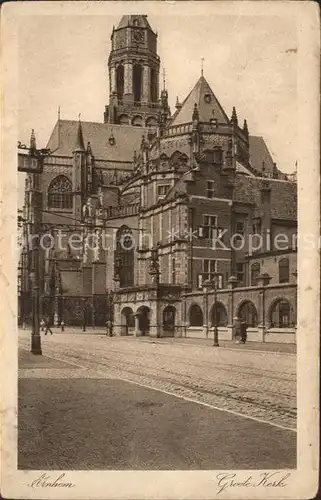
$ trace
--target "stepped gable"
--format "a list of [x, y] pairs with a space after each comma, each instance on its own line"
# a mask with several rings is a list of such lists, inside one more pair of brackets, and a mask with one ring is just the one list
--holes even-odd
[[[83, 140], [85, 146], [89, 141], [94, 156], [96, 160], [102, 160], [129, 163], [133, 163], [133, 154], [134, 150], [139, 150], [143, 133], [147, 134], [148, 129], [144, 127], [140, 127], [81, 121]], [[59, 120], [56, 124], [49, 140], [47, 146], [55, 155], [60, 156], [72, 157], [78, 135], [79, 122], [71, 120]], [[57, 139], [60, 135], [60, 140]]]
[[191, 123], [195, 104], [197, 104], [200, 122], [209, 122], [211, 118], [216, 118], [218, 122], [228, 124], [229, 120], [225, 112], [205, 78], [201, 76], [194, 87], [184, 101], [180, 110], [179, 110], [171, 123], [171, 126], [182, 125], [180, 124]]
[[293, 220], [297, 220], [297, 184], [292, 182], [270, 179], [265, 179], [257, 177], [253, 177], [237, 174], [235, 182], [234, 199], [235, 202], [244, 203], [249, 203], [255, 205], [258, 210], [261, 206], [261, 197], [260, 190], [267, 181], [271, 189], [271, 215], [273, 219]]

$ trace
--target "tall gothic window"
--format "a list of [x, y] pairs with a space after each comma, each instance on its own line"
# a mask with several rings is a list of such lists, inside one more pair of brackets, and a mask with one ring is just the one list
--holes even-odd
[[150, 77], [150, 99], [152, 103], [156, 103], [157, 101], [157, 78], [156, 71], [153, 67], [151, 70]]
[[137, 102], [141, 102], [142, 91], [143, 75], [143, 69], [141, 65], [137, 64], [136, 63], [133, 67], [133, 85], [134, 101]]
[[129, 287], [134, 285], [134, 240], [132, 232], [129, 227], [123, 226], [116, 232], [116, 246], [114, 263], [115, 269], [115, 275], [118, 274], [120, 287]]
[[291, 310], [289, 302], [285, 299], [280, 299], [275, 301], [271, 308], [270, 313], [270, 319], [269, 317], [271, 327], [280, 328], [285, 328], [291, 326], [290, 320]]
[[123, 98], [124, 90], [124, 67], [123, 65], [119, 65], [116, 70], [116, 85], [118, 98], [121, 99]]
[[279, 283], [288, 283], [289, 281], [289, 260], [288, 258], [284, 258], [279, 261]]
[[260, 272], [260, 264], [257, 262], [251, 266], [251, 286], [256, 286], [257, 282], [257, 277], [259, 276]]
[[66, 176], [62, 176], [62, 175], [55, 178], [50, 184], [48, 190], [48, 208], [53, 209], [72, 209], [72, 183]]

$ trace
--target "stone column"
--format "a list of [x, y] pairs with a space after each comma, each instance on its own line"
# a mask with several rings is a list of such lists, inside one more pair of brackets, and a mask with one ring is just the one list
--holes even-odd
[[133, 71], [132, 64], [131, 62], [126, 62], [124, 65], [124, 94], [131, 94], [133, 93], [132, 82], [132, 75]]
[[143, 80], [142, 97], [142, 101], [145, 102], [149, 102], [149, 90], [150, 74], [150, 70], [149, 66], [143, 66]]
[[134, 316], [135, 320], [135, 325], [134, 336], [136, 337], [141, 335], [141, 333], [139, 325], [139, 316], [137, 314]]
[[111, 67], [110, 72], [110, 92], [112, 93], [116, 92], [116, 71], [115, 67]]

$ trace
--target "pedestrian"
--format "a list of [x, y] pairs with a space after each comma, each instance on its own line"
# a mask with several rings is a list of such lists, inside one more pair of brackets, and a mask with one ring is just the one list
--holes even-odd
[[245, 344], [247, 339], [247, 325], [245, 321], [242, 321], [241, 324], [241, 343]]
[[110, 319], [106, 321], [106, 335], [109, 335], [107, 336], [112, 337], [113, 335], [113, 330], [112, 332], [113, 328], [112, 322]]
[[61, 330], [63, 332], [65, 328], [65, 324], [63, 320], [60, 322]]
[[49, 318], [47, 318], [46, 325], [45, 334], [46, 336], [49, 331], [52, 336], [53, 333], [51, 329], [51, 323]]
[[42, 318], [40, 323], [41, 331], [43, 332], [44, 331], [45, 323], [44, 319]]
[[236, 316], [234, 317], [233, 326], [233, 331], [234, 341], [237, 343], [241, 342], [240, 341], [241, 333], [241, 326], [239, 318]]

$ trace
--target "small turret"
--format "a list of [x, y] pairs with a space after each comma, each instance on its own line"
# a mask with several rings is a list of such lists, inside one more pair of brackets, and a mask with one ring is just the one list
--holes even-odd
[[177, 95], [176, 102], [175, 106], [177, 111], [179, 111], [182, 107], [182, 103], [179, 102], [179, 99]]

